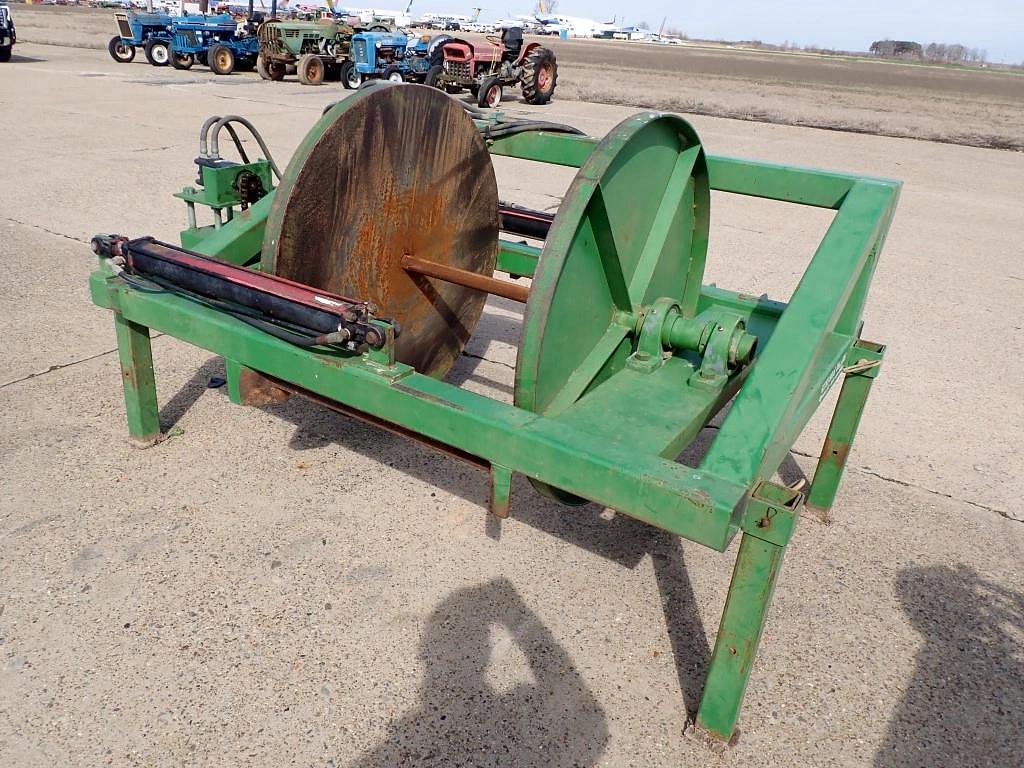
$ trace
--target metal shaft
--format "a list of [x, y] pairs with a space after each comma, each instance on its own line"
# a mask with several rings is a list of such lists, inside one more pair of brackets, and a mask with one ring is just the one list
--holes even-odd
[[513, 284], [488, 276], [414, 257], [406, 254], [402, 259], [402, 267], [407, 271], [424, 275], [466, 287], [477, 289], [490, 294], [497, 295], [515, 301], [524, 303], [528, 300], [529, 291], [528, 287]]

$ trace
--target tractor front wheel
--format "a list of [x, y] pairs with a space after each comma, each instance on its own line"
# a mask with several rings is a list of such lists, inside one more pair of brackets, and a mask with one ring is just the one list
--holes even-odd
[[305, 85], [321, 85], [325, 77], [325, 65], [321, 58], [315, 54], [305, 54], [299, 60], [297, 64], [297, 72], [300, 82]]
[[357, 89], [362, 84], [363, 78], [362, 74], [357, 70], [354, 62], [350, 61], [345, 61], [341, 66], [341, 78], [344, 88], [352, 90]]
[[524, 101], [530, 104], [539, 105], [548, 103], [552, 97], [557, 81], [557, 64], [555, 54], [548, 49], [538, 47], [529, 53], [523, 62], [520, 80]]
[[286, 65], [277, 61], [268, 59], [261, 55], [257, 61], [257, 72], [263, 80], [280, 81], [285, 77]]
[[209, 68], [215, 73], [219, 75], [229, 75], [234, 71], [235, 65], [235, 57], [233, 52], [230, 48], [221, 45], [217, 45], [210, 49], [208, 56]]
[[170, 58], [170, 64], [174, 69], [183, 70], [188, 70], [195, 64], [195, 58], [193, 54], [181, 54], [171, 51]]
[[503, 90], [500, 79], [492, 76], [484, 80], [480, 85], [477, 100], [478, 106], [492, 108], [499, 106], [501, 102], [503, 94]]
[[132, 61], [137, 53], [134, 45], [127, 43], [119, 36], [113, 36], [108, 43], [108, 51], [112, 59], [119, 63], [128, 63]]
[[405, 78], [402, 72], [396, 68], [392, 67], [384, 73], [383, 79], [391, 82], [400, 83], [405, 82]]
[[144, 49], [144, 53], [147, 60], [152, 66], [162, 67], [168, 65], [170, 58], [170, 51], [167, 41], [156, 39], [150, 39], [145, 44]]

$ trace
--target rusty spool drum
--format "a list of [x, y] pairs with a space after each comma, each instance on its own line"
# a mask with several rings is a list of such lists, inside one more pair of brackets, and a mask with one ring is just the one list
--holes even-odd
[[314, 127], [296, 151], [283, 176], [268, 219], [262, 250], [262, 270], [375, 306], [381, 316], [392, 318], [400, 325], [395, 358], [424, 374], [443, 377], [460, 355], [482, 313], [488, 293], [404, 270], [401, 259], [408, 256], [488, 276], [493, 273], [498, 255], [498, 189], [490, 157], [480, 133], [462, 107], [444, 93], [422, 85], [379, 86], [355, 94], [331, 108]]

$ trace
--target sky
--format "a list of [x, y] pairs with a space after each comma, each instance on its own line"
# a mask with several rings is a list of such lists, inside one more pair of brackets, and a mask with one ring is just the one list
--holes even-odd
[[[559, 0], [557, 13], [606, 20], [616, 16], [619, 23], [632, 24], [646, 21], [655, 31], [660, 27], [663, 17], [667, 17], [666, 27], [679, 29], [691, 37], [707, 39], [758, 40], [773, 43], [791, 42], [847, 50], [866, 50], [873, 40], [889, 38], [927, 43], [932, 42], [960, 43], [970, 48], [987, 49], [989, 61], [1024, 62], [1024, 0], [788, 0], [587, 0]], [[494, 20], [514, 15], [532, 13], [534, 0], [414, 0], [411, 13], [414, 17], [427, 12], [472, 14], [474, 6], [485, 6], [480, 18]]]

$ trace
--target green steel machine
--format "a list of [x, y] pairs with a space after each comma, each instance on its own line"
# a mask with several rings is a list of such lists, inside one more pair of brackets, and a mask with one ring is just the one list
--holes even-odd
[[[98, 234], [92, 244], [101, 261], [90, 282], [93, 301], [114, 312], [130, 435], [149, 444], [161, 437], [149, 330], [163, 332], [225, 357], [230, 400], [257, 406], [298, 395], [438, 448], [489, 471], [491, 513], [508, 516], [513, 473], [525, 474], [539, 492], [569, 505], [592, 501], [717, 550], [741, 536], [731, 584], [694, 727], [705, 736], [728, 742], [734, 730], [785, 550], [803, 507], [830, 509], [884, 348], [860, 338], [861, 318], [870, 282], [898, 200], [899, 182], [708, 155], [690, 125], [676, 114], [638, 113], [598, 140], [561, 125], [477, 115], [436, 88], [390, 84], [356, 93], [325, 111], [281, 173], [261, 140], [264, 157], [249, 161], [234, 129], [253, 127], [238, 117], [210, 118], [201, 131], [198, 186], [182, 190], [190, 218], [180, 247], [150, 239]], [[788, 304], [703, 284], [711, 190], [832, 209], [836, 214]], [[470, 392], [443, 380], [472, 333], [490, 293], [526, 303], [511, 404]], [[580, 169], [554, 217], [500, 201], [491, 154]], [[842, 390], [808, 494], [770, 480], [802, 429], [834, 384]], [[700, 464], [687, 467], [675, 460], [706, 424], [727, 405], [728, 411]], [[242, 162], [221, 159], [218, 141], [223, 130], [236, 140]], [[214, 224], [199, 226], [196, 206], [212, 208]], [[533, 280], [511, 282], [495, 272]]]

